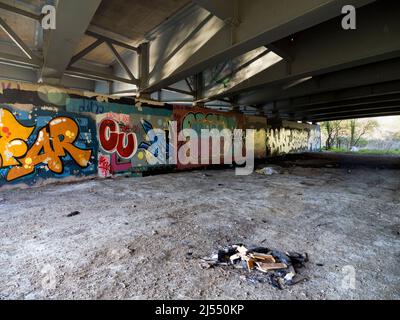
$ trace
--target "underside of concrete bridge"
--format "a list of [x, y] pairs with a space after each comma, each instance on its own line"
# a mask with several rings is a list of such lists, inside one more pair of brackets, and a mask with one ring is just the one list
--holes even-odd
[[[400, 114], [399, 93], [400, 31], [399, 2], [394, 0], [351, 0], [356, 10], [356, 30], [342, 29], [343, 7], [349, 1], [333, 0], [276, 1], [270, 0], [235, 1], [213, 0], [164, 0], [150, 1], [106, 0], [69, 1], [19, 0], [1, 0], [0, 5], [0, 77], [13, 80], [56, 85], [122, 96], [143, 97], [165, 102], [188, 105], [200, 105], [221, 110], [239, 110], [244, 113], [265, 115], [269, 118], [314, 122], [325, 120]], [[45, 15], [41, 10], [47, 3], [56, 6], [56, 29], [44, 30], [41, 25]]]
[[[246, 303], [241, 300], [273, 300], [400, 299], [400, 116], [400, 68], [400, 0], [0, 0], [0, 300], [35, 300], [52, 299], [202, 300], [227, 299], [229, 303], [210, 301], [209, 316], [197, 314], [205, 301], [190, 303], [193, 318], [213, 319], [213, 314]], [[266, 314], [269, 318], [298, 317], [305, 309], [253, 304], [245, 307], [256, 315], [226, 313], [220, 317], [255, 319]], [[158, 314], [152, 306], [148, 307], [149, 319], [183, 319], [186, 304], [169, 300]], [[128, 314], [142, 310], [134, 304]], [[109, 309], [113, 317], [121, 305]], [[179, 308], [166, 313], [167, 304]], [[13, 314], [20, 309], [11, 304]]]

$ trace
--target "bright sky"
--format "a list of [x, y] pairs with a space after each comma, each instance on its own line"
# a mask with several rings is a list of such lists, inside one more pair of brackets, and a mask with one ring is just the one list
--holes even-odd
[[384, 117], [370, 118], [379, 122], [379, 127], [376, 131], [372, 136], [376, 137], [377, 138], [381, 137], [388, 133], [393, 132], [399, 132], [400, 130], [400, 116], [387, 116], [389, 117]]

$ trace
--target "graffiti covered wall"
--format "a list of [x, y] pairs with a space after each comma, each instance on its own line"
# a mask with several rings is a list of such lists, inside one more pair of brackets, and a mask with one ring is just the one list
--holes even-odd
[[267, 155], [273, 156], [291, 153], [296, 153], [312, 151], [319, 151], [321, 148], [321, 135], [319, 126], [315, 125], [299, 123], [295, 122], [283, 121], [281, 128], [269, 128], [267, 136]]
[[58, 179], [71, 176], [80, 177], [95, 174], [97, 166], [96, 135], [95, 122], [90, 118], [82, 115], [63, 112], [51, 107], [37, 107], [30, 105], [12, 105], [0, 104], [0, 186], [8, 184], [23, 184], [32, 185], [45, 179]]
[[[227, 129], [233, 130], [237, 128], [242, 128], [243, 124], [243, 117], [242, 115], [229, 112], [221, 112], [203, 108], [193, 108], [178, 106], [174, 106], [173, 114], [173, 118], [177, 123], [178, 132], [184, 129], [192, 129], [198, 134], [198, 139], [193, 143], [197, 143], [199, 152], [201, 153], [201, 130], [204, 129], [210, 129], [208, 130], [216, 129], [220, 130]], [[186, 169], [195, 168], [203, 166], [199, 163], [204, 163], [204, 159], [201, 159], [199, 154], [198, 161], [199, 164], [183, 164], [178, 161], [177, 168], [181, 170]], [[221, 148], [219, 157], [220, 163], [224, 163], [224, 157], [225, 151], [222, 146]], [[188, 141], [177, 141], [178, 149], [179, 149]], [[206, 160], [208, 160], [211, 165], [212, 161], [211, 156]], [[209, 153], [211, 155], [211, 142]], [[228, 150], [232, 154], [233, 150]]]
[[107, 113], [96, 116], [98, 131], [99, 149], [100, 149], [98, 162], [99, 162], [98, 172], [100, 177], [108, 177], [114, 175], [132, 173], [137, 173], [153, 169], [158, 167], [167, 165], [167, 158], [169, 155], [169, 144], [167, 141], [170, 134], [170, 129], [169, 124], [172, 118], [172, 111], [165, 109], [159, 109], [155, 108], [144, 113], [127, 114]]
[[[234, 139], [232, 134], [228, 137], [221, 135], [214, 137], [202, 137], [202, 129], [217, 129], [219, 133], [224, 129], [232, 133], [236, 129], [255, 129], [255, 159], [263, 159], [267, 156], [295, 152], [320, 151], [321, 141], [319, 126], [285, 121], [276, 128], [268, 127], [267, 118], [259, 116], [247, 116], [234, 112], [224, 112], [195, 107], [171, 106], [157, 102], [152, 102], [98, 95], [91, 93], [39, 85], [0, 81], [0, 187], [27, 185], [95, 176], [106, 177], [118, 175], [133, 175], [157, 169], [176, 169], [180, 170], [205, 167], [214, 163], [224, 163], [224, 156], [233, 154], [232, 143], [225, 146], [224, 139]], [[195, 158], [194, 163], [181, 163], [177, 155], [182, 149], [185, 155]], [[192, 129], [197, 134], [189, 138], [184, 136], [178, 142], [177, 135], [185, 129]], [[201, 156], [201, 150], [204, 139], [208, 139], [208, 154]], [[192, 141], [200, 153], [192, 153], [191, 148], [185, 149]], [[220, 145], [213, 154], [214, 141], [219, 141]]]
[[[95, 114], [88, 111], [89, 106], [96, 107], [98, 103], [103, 107], [117, 108], [120, 104], [127, 109], [131, 100], [120, 101], [118, 97], [111, 97], [94, 94], [94, 93], [36, 84], [20, 83], [5, 80], [0, 82], [0, 188], [19, 186], [29, 186], [58, 181], [67, 181], [89, 177], [96, 177], [98, 168], [98, 144], [96, 130]], [[87, 108], [83, 110], [73, 108], [81, 103]]]
[[116, 113], [128, 114], [134, 112], [139, 108], [135, 107], [137, 106], [120, 103], [110, 102], [98, 100], [83, 98], [71, 97], [66, 98], [66, 110], [70, 112], [83, 113], [102, 114], [111, 112]]
[[254, 141], [254, 153], [255, 159], [265, 159], [267, 152], [266, 144], [267, 140], [267, 118], [258, 116], [245, 116], [245, 129], [256, 129]]

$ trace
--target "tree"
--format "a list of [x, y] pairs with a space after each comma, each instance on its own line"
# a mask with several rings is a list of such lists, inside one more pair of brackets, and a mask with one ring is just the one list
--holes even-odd
[[342, 121], [325, 121], [327, 122], [323, 122], [322, 127], [325, 131], [327, 137], [326, 140], [326, 149], [332, 149], [332, 146], [333, 147], [335, 143], [337, 148], [339, 145], [339, 138], [341, 133], [342, 127]]
[[362, 138], [366, 135], [371, 133], [375, 130], [374, 129], [378, 127], [378, 122], [375, 120], [367, 120], [353, 119], [348, 122], [350, 134], [349, 149], [353, 147], [358, 146]]
[[333, 127], [330, 121], [327, 121], [322, 124], [322, 128], [325, 129], [327, 135], [326, 144], [326, 149], [330, 149], [332, 148], [333, 140], [332, 135], [333, 137]]
[[[332, 149], [333, 147], [340, 148], [345, 145], [349, 149], [356, 146], [360, 146], [364, 142], [365, 144], [365, 137], [374, 131], [374, 129], [378, 127], [378, 122], [374, 120], [356, 119], [350, 120], [343, 120], [322, 122], [321, 126], [326, 138], [326, 149]], [[399, 135], [400, 138], [400, 132]]]

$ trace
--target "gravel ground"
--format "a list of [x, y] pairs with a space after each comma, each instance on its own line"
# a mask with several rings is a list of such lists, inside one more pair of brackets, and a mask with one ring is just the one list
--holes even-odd
[[[283, 170], [282, 174], [267, 176], [255, 173], [249, 176], [236, 177], [233, 170], [183, 172], [140, 178], [122, 178], [111, 180], [93, 180], [72, 184], [50, 185], [44, 187], [24, 190], [2, 191], [0, 195], [0, 299], [400, 299], [400, 171], [367, 169], [309, 168], [291, 167]], [[200, 258], [209, 255], [220, 247], [236, 243], [265, 246], [286, 251], [308, 252], [310, 261], [302, 273], [310, 280], [280, 291], [266, 283], [252, 283], [245, 279], [245, 271], [226, 268], [201, 269]], [[351, 271], [355, 270], [355, 282], [352, 282]], [[77, 215], [67, 217], [73, 211], [80, 211]]]

